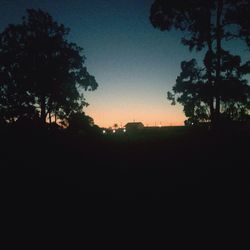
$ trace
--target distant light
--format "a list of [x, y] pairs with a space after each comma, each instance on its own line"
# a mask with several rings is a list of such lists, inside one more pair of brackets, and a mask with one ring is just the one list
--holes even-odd
[[106, 130], [103, 130], [102, 133], [105, 134], [106, 132]]
[[126, 129], [123, 129], [124, 134], [126, 131]]
[[113, 133], [116, 133], [116, 130], [113, 130]]
[[194, 123], [190, 123], [193, 125], [194, 125]]

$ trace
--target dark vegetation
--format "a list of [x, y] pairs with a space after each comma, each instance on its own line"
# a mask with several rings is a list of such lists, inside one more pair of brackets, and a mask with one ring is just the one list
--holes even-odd
[[[198, 50], [206, 49], [203, 67], [198, 67], [195, 59], [181, 64], [181, 73], [172, 92], [168, 94], [169, 99], [181, 103], [188, 118], [186, 127], [150, 128], [139, 129], [130, 132], [104, 135], [92, 119], [82, 111], [87, 104], [82, 91], [97, 89], [97, 83], [84, 66], [85, 58], [80, 47], [66, 40], [69, 29], [55, 22], [49, 14], [39, 10], [29, 10], [21, 25], [10, 25], [0, 35], [0, 121], [1, 155], [0, 159], [1, 171], [1, 189], [8, 194], [55, 195], [61, 192], [76, 195], [83, 194], [84, 199], [95, 201], [142, 199], [151, 200], [167, 200], [169, 194], [204, 197], [240, 196], [249, 193], [248, 143], [250, 138], [249, 113], [249, 86], [245, 77], [249, 72], [249, 62], [241, 62], [240, 56], [235, 56], [224, 50], [221, 44], [224, 39], [243, 39], [249, 47], [249, 25], [243, 17], [247, 17], [249, 10], [249, 1], [175, 1], [164, 1], [156, 0], [151, 9], [151, 21], [155, 27], [165, 30], [173, 28], [188, 31], [190, 37], [182, 40], [185, 45]], [[232, 33], [225, 28], [229, 23], [237, 26], [237, 33]]]
[[204, 54], [203, 65], [198, 65], [195, 58], [181, 63], [181, 71], [171, 92], [168, 92], [168, 98], [174, 104], [178, 102], [183, 106], [185, 114], [188, 118], [187, 122], [192, 123], [207, 122], [211, 122], [212, 126], [218, 126], [220, 122], [231, 121], [244, 121], [249, 114], [250, 100], [250, 88], [247, 82], [246, 76], [250, 74], [250, 61], [242, 63], [240, 55], [234, 55], [224, 49], [226, 43], [239, 40], [243, 40], [249, 50], [249, 13], [249, 1], [245, 0], [212, 0], [204, 1], [190, 0], [184, 1], [180, 0], [174, 1], [155, 0], [151, 8], [150, 20], [153, 26], [163, 31], [168, 31], [175, 28], [183, 33], [182, 44], [186, 46], [191, 50], [195, 50]]
[[85, 61], [85, 57], [82, 53], [83, 49], [74, 43], [68, 41], [67, 38], [69, 31], [65, 26], [54, 21], [49, 14], [40, 10], [35, 10], [31, 9], [27, 11], [27, 17], [24, 17], [22, 23], [18, 25], [9, 25], [0, 35], [0, 75], [1, 79], [0, 84], [0, 109], [1, 119], [10, 124], [13, 124], [20, 119], [27, 118], [34, 121], [39, 121], [44, 127], [47, 121], [67, 125], [69, 118], [77, 113], [82, 113], [83, 107], [87, 105], [83, 95], [83, 90], [95, 90], [98, 85], [94, 77], [90, 75], [84, 65]]

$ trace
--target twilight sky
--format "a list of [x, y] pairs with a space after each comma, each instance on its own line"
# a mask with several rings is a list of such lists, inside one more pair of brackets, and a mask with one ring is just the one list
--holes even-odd
[[181, 125], [185, 119], [181, 106], [172, 106], [166, 97], [167, 91], [171, 89], [180, 70], [180, 61], [189, 60], [194, 56], [180, 42], [181, 33], [175, 32], [161, 32], [153, 28], [149, 20], [150, 8], [153, 0], [0, 0], [0, 28], [1, 32], [9, 23], [21, 23], [21, 17], [25, 15], [25, 8], [39, 8], [50, 13], [55, 20], [71, 28], [69, 40], [83, 47], [87, 58], [86, 63], [89, 72], [96, 77], [99, 86], [96, 91], [85, 93], [86, 100], [90, 104], [84, 111], [93, 118], [97, 125], [107, 127], [112, 126], [116, 123], [124, 125], [131, 120], [140, 121], [147, 125]]

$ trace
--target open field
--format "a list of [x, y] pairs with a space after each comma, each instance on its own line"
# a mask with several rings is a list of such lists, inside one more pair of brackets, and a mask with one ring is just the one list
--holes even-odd
[[45, 194], [65, 193], [72, 194], [80, 194], [90, 199], [119, 200], [165, 200], [169, 194], [188, 195], [228, 196], [249, 194], [250, 188], [249, 147], [250, 132], [244, 131], [222, 131], [218, 133], [213, 133], [204, 129], [182, 127], [172, 128], [155, 131], [143, 131], [110, 136], [96, 135], [90, 136], [74, 135], [63, 132], [56, 132], [24, 130], [20, 131], [16, 130], [1, 131], [1, 190], [6, 193]]

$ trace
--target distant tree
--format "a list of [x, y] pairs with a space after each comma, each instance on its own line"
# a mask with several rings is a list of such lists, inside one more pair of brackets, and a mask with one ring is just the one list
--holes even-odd
[[117, 123], [115, 123], [113, 127], [115, 128], [113, 129], [117, 129], [119, 127]]
[[77, 132], [82, 131], [88, 131], [92, 128], [94, 127], [94, 120], [89, 116], [85, 115], [85, 113], [83, 112], [74, 112], [76, 113], [71, 113], [68, 120], [68, 128], [69, 130]]
[[[203, 85], [206, 84], [206, 92], [207, 104], [209, 107], [209, 119], [214, 123], [218, 122], [222, 109], [222, 102], [221, 89], [230, 87], [224, 84], [222, 64], [222, 58], [224, 51], [222, 47], [222, 41], [242, 37], [243, 33], [238, 31], [243, 29], [244, 24], [246, 29], [249, 29], [249, 24], [241, 22], [235, 17], [238, 10], [242, 9], [244, 4], [249, 6], [248, 1], [244, 0], [210, 0], [206, 1], [202, 0], [188, 0], [184, 1], [180, 0], [156, 0], [152, 5], [150, 19], [153, 26], [162, 30], [169, 30], [173, 28], [181, 31], [185, 31], [186, 36], [182, 38], [182, 43], [190, 48], [190, 50], [195, 49], [199, 51], [206, 48], [204, 63], [206, 71], [206, 76], [203, 80]], [[237, 29], [232, 29], [232, 24], [238, 25]], [[230, 67], [230, 63], [226, 65]]]
[[49, 14], [40, 10], [28, 9], [27, 16], [23, 18], [22, 24], [16, 25], [9, 25], [0, 35], [0, 112], [7, 121], [14, 121], [20, 116], [27, 115], [28, 117], [39, 115], [43, 124], [49, 116], [50, 122], [52, 117], [63, 119], [68, 118], [72, 112], [78, 112], [82, 110], [83, 106], [87, 105], [83, 96], [82, 90], [95, 90], [98, 86], [94, 77], [90, 75], [84, 66], [85, 58], [82, 54], [82, 48], [73, 43], [67, 41], [66, 37], [69, 33], [69, 29], [63, 25], [55, 22]]

